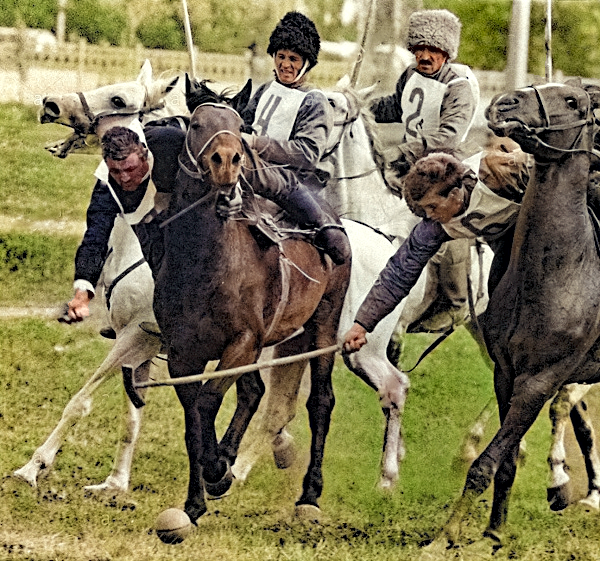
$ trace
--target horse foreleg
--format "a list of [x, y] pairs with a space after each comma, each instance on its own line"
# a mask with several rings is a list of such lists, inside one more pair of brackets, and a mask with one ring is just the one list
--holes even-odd
[[449, 519], [438, 539], [445, 539], [452, 543], [457, 542], [460, 538], [462, 522], [471, 512], [476, 501], [494, 479], [494, 498], [490, 520], [486, 533], [496, 541], [501, 541], [501, 531], [506, 521], [508, 501], [516, 470], [516, 463], [521, 440], [537, 418], [545, 403], [557, 390], [557, 386], [560, 382], [554, 370], [548, 369], [533, 376], [526, 374], [515, 379], [514, 385], [506, 382], [512, 377], [500, 373], [497, 366], [495, 380], [496, 393], [498, 400], [501, 426], [491, 442], [484, 451], [473, 463], [469, 469], [462, 495], [456, 504]]
[[234, 465], [242, 439], [247, 429], [249, 424], [257, 410], [265, 391], [265, 386], [258, 372], [244, 374], [236, 381], [237, 391], [237, 405], [233, 416], [225, 434], [219, 444], [220, 454], [228, 459], [230, 465]]
[[576, 437], [585, 461], [586, 470], [588, 477], [588, 495], [583, 499], [578, 503], [587, 509], [600, 510], [600, 460], [598, 450], [596, 443], [595, 432], [585, 402], [582, 400], [576, 404], [571, 411], [571, 418]]
[[[138, 408], [128, 399], [126, 399], [127, 415], [124, 428], [115, 457], [112, 470], [110, 474], [104, 482], [96, 485], [90, 485], [85, 487], [86, 491], [96, 492], [101, 491], [109, 491], [126, 492], [129, 488], [131, 470], [134, 452], [140, 432], [144, 408]], [[138, 367], [135, 372], [135, 379], [138, 383], [146, 381], [149, 377], [149, 373], [152, 360], [148, 360]], [[146, 389], [139, 389], [142, 396], [146, 393]]]
[[378, 392], [381, 407], [386, 420], [381, 463], [381, 474], [378, 487], [383, 490], [393, 490], [399, 478], [400, 465], [404, 459], [406, 451], [402, 431], [402, 416], [410, 382], [409, 377], [403, 372], [394, 367], [387, 359], [383, 345], [377, 345], [378, 339], [375, 331], [369, 341], [359, 352], [349, 355], [344, 355], [345, 364], [350, 370]]
[[[176, 392], [184, 411], [185, 423], [185, 441], [189, 464], [189, 473], [188, 492], [184, 510], [193, 523], [206, 512], [201, 462], [202, 450], [201, 412], [198, 406], [199, 397], [203, 384], [197, 383], [175, 386]], [[173, 378], [173, 371], [170, 364], [171, 375]]]

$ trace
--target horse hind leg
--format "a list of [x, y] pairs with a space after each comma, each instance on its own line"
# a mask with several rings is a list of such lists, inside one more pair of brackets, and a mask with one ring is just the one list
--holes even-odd
[[577, 441], [584, 457], [588, 481], [588, 493], [586, 497], [580, 500], [578, 504], [587, 509], [596, 511], [600, 509], [600, 459], [596, 442], [595, 433], [586, 404], [582, 399], [573, 408], [570, 415]]
[[[126, 400], [127, 414], [125, 425], [117, 450], [112, 470], [106, 480], [99, 484], [86, 486], [85, 490], [89, 492], [101, 492], [106, 491], [127, 492], [129, 487], [132, 463], [134, 453], [141, 427], [144, 409], [136, 407], [129, 398]], [[149, 374], [152, 361], [148, 360], [140, 365], [135, 371], [135, 380], [139, 382], [145, 381], [149, 378]], [[139, 389], [142, 396], [146, 393], [146, 389]]]
[[576, 384], [568, 384], [559, 391], [551, 404], [549, 412], [552, 428], [552, 442], [548, 458], [548, 462], [551, 473], [551, 482], [547, 490], [547, 498], [550, 508], [556, 512], [564, 509], [571, 503], [571, 483], [566, 460], [565, 438], [567, 424], [572, 411], [575, 406], [589, 390], [589, 386]]
[[[233, 467], [235, 478], [241, 481], [245, 481], [252, 468], [262, 455], [266, 447], [270, 444], [276, 465], [280, 469], [286, 469], [292, 465], [296, 456], [293, 438], [286, 428], [296, 415], [298, 398], [303, 374], [306, 368], [307, 361], [301, 361], [290, 365], [271, 368], [266, 376], [267, 382], [267, 393], [263, 402], [260, 421], [258, 426], [252, 433], [251, 438], [243, 448]], [[285, 350], [278, 348], [276, 356], [286, 356]]]

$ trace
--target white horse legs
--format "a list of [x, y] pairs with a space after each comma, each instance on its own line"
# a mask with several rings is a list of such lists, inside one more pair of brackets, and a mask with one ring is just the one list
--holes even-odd
[[[134, 453], [140, 431], [143, 416], [144, 408], [136, 408], [130, 400], [126, 398], [127, 415], [123, 432], [119, 443], [111, 473], [104, 482], [99, 484], [86, 486], [85, 490], [94, 492], [103, 491], [109, 491], [126, 492], [129, 488], [131, 469]], [[138, 382], [147, 381], [149, 374], [151, 363], [150, 359], [135, 369], [135, 380]], [[139, 390], [144, 395], [146, 390]]]
[[549, 505], [552, 510], [563, 510], [570, 502], [571, 498], [570, 479], [566, 462], [565, 435], [567, 423], [571, 419], [578, 443], [584, 456], [588, 480], [588, 496], [579, 502], [585, 507], [597, 510], [600, 508], [600, 461], [595, 439], [595, 434], [587, 413], [585, 404], [581, 401], [593, 386], [578, 384], [570, 384], [565, 386], [560, 390], [550, 406], [550, 417], [552, 424], [553, 440], [548, 460], [551, 472], [551, 482], [547, 492]]
[[[39, 477], [50, 469], [69, 429], [76, 424], [78, 420], [89, 414], [92, 408], [92, 396], [99, 386], [113, 375], [125, 359], [131, 359], [136, 365], [140, 365], [136, 370], [137, 376], [147, 376], [151, 358], [159, 352], [160, 344], [157, 338], [145, 334], [135, 325], [125, 329], [119, 334], [114, 347], [94, 374], [71, 399], [65, 408], [59, 422], [45, 442], [36, 449], [31, 459], [22, 467], [16, 470], [13, 475], [25, 481], [35, 488]], [[127, 491], [128, 487], [131, 461], [141, 422], [142, 415], [129, 402], [129, 416], [124, 437], [117, 454], [113, 471], [105, 483], [95, 487]], [[137, 350], [132, 357], [132, 348]], [[132, 330], [136, 334], [131, 337]]]
[[258, 429], [251, 426], [244, 438], [241, 450], [232, 468], [235, 478], [242, 482], [246, 480], [249, 473], [256, 462], [263, 453], [264, 447], [270, 443], [276, 465], [282, 470], [292, 465], [295, 455], [292, 436], [285, 428], [296, 415], [298, 397], [300, 390], [303, 374], [307, 365], [307, 360], [286, 366], [273, 368], [266, 373], [262, 373], [266, 388], [266, 394], [263, 398], [257, 415]]

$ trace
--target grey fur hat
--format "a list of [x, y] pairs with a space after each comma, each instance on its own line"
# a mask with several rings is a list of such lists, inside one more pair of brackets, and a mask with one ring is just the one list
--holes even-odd
[[320, 47], [320, 37], [315, 25], [309, 18], [296, 11], [292, 11], [287, 13], [280, 21], [275, 28], [270, 37], [267, 53], [272, 56], [279, 50], [288, 49], [296, 52], [309, 61], [309, 69], [313, 67], [317, 64]]
[[449, 54], [449, 60], [455, 59], [457, 55], [460, 42], [461, 23], [458, 17], [451, 12], [445, 9], [437, 10], [423, 10], [412, 13], [409, 19], [408, 35], [407, 46], [409, 50], [420, 45], [432, 46], [440, 49]]

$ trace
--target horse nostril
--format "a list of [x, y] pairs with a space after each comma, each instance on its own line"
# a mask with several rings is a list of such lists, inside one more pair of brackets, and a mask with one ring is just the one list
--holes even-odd
[[222, 160], [221, 156], [217, 153], [215, 152], [211, 157], [212, 162], [217, 165], [221, 165], [222, 164]]
[[236, 153], [233, 157], [232, 160], [233, 164], [237, 166], [240, 162], [241, 160], [241, 155]]

